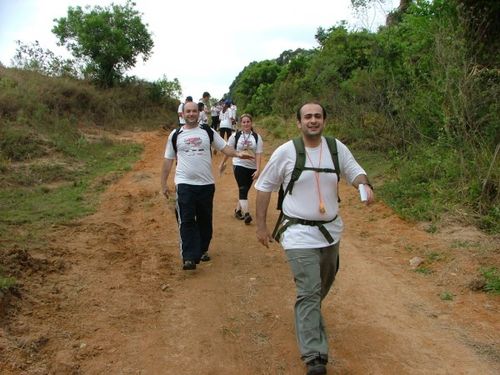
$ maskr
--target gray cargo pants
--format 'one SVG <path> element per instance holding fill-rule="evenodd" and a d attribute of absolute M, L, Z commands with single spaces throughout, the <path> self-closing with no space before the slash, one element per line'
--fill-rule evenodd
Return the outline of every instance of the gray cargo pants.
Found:
<path fill-rule="evenodd" d="M 296 335 L 301 357 L 306 363 L 319 356 L 328 360 L 328 342 L 321 311 L 321 302 L 327 295 L 334 281 L 339 265 L 339 241 L 332 246 L 316 249 L 289 249 L 285 251 L 296 284 L 297 296 L 294 310 Z"/>

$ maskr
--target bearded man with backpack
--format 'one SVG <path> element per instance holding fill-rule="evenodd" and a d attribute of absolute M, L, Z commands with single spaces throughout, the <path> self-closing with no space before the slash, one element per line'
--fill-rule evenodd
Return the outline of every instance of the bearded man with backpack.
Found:
<path fill-rule="evenodd" d="M 205 124 L 199 125 L 198 120 L 199 114 L 198 105 L 191 101 L 184 104 L 183 111 L 184 125 L 172 131 L 168 137 L 161 174 L 161 192 L 168 199 L 171 191 L 166 183 L 175 160 L 177 162 L 175 170 L 176 212 L 179 226 L 181 243 L 180 248 L 183 265 L 183 270 L 194 270 L 200 261 L 210 261 L 208 251 L 213 232 L 212 223 L 213 200 L 215 191 L 214 177 L 212 173 L 211 146 L 229 156 L 250 159 L 254 156 L 244 154 L 227 145 L 220 135 Z"/>
<path fill-rule="evenodd" d="M 307 375 L 315 375 L 326 374 L 326 365 L 328 361 L 328 345 L 325 327 L 321 311 L 321 303 L 328 293 L 334 281 L 339 265 L 339 246 L 343 223 L 339 215 L 338 181 L 340 177 L 345 178 L 348 183 L 360 190 L 360 194 L 367 205 L 374 201 L 374 194 L 365 171 L 357 162 L 348 148 L 341 142 L 334 138 L 322 136 L 326 123 L 326 110 L 319 102 L 307 102 L 297 110 L 297 125 L 301 132 L 301 137 L 283 144 L 275 150 L 256 183 L 257 194 L 256 207 L 257 240 L 267 247 L 273 238 L 280 242 L 284 250 L 294 278 L 297 294 L 294 311 L 296 335 L 301 357 L 307 367 Z M 281 213 L 273 234 L 268 230 L 266 219 L 271 193 L 281 189 L 278 205 Z"/>

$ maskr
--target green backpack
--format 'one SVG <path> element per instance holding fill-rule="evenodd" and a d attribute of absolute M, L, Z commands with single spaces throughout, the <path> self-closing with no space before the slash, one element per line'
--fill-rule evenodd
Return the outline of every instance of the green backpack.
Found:
<path fill-rule="evenodd" d="M 330 234 L 323 225 L 333 221 L 338 217 L 336 215 L 332 220 L 326 221 L 314 221 L 297 218 L 293 218 L 289 217 L 283 213 L 283 202 L 286 194 L 292 194 L 294 185 L 304 170 L 309 170 L 316 171 L 320 173 L 335 173 L 339 182 L 340 180 L 340 167 L 339 163 L 336 139 L 333 137 L 325 137 L 333 162 L 335 169 L 325 168 L 305 167 L 306 157 L 305 147 L 302 137 L 293 139 L 293 142 L 296 153 L 296 159 L 294 168 L 292 172 L 291 179 L 285 190 L 281 185 L 278 195 L 277 209 L 280 210 L 280 214 L 272 235 L 274 239 L 278 241 L 281 235 L 290 225 L 297 224 L 317 226 L 329 243 L 333 243 L 334 241 Z M 286 218 L 287 221 L 284 225 L 283 223 Z"/>

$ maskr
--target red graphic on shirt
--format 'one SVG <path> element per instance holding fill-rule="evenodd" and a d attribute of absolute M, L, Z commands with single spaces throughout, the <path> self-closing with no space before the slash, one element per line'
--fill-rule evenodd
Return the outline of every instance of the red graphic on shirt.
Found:
<path fill-rule="evenodd" d="M 185 144 L 189 145 L 192 148 L 197 148 L 201 147 L 202 143 L 202 139 L 199 137 L 190 137 L 192 138 L 187 138 L 184 140 Z"/>
<path fill-rule="evenodd" d="M 198 137 L 189 137 L 182 140 L 185 146 L 184 148 L 184 152 L 188 155 L 201 155 L 205 150 L 203 147 L 203 142 L 202 138 Z"/>

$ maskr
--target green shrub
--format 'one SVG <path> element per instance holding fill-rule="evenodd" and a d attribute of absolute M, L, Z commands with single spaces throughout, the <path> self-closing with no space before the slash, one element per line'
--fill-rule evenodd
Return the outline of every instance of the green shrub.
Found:
<path fill-rule="evenodd" d="M 266 129 L 276 138 L 286 140 L 298 136 L 299 133 L 294 121 L 291 120 L 287 121 L 279 116 L 266 116 L 258 120 L 258 125 Z"/>
<path fill-rule="evenodd" d="M 12 287 L 16 285 L 16 280 L 13 278 L 9 277 L 5 277 L 1 276 L 1 271 L 0 274 L 0 291 L 7 290 Z"/>
<path fill-rule="evenodd" d="M 35 131 L 22 127 L 13 127 L 0 130 L 0 154 L 3 158 L 15 161 L 21 161 L 35 158 L 46 155 L 49 143 L 41 139 Z"/>
<path fill-rule="evenodd" d="M 482 268 L 481 272 L 486 282 L 486 283 L 483 289 L 488 292 L 491 293 L 496 294 L 500 294 L 500 271 L 498 268 L 494 267 L 489 267 L 487 268 Z"/>

